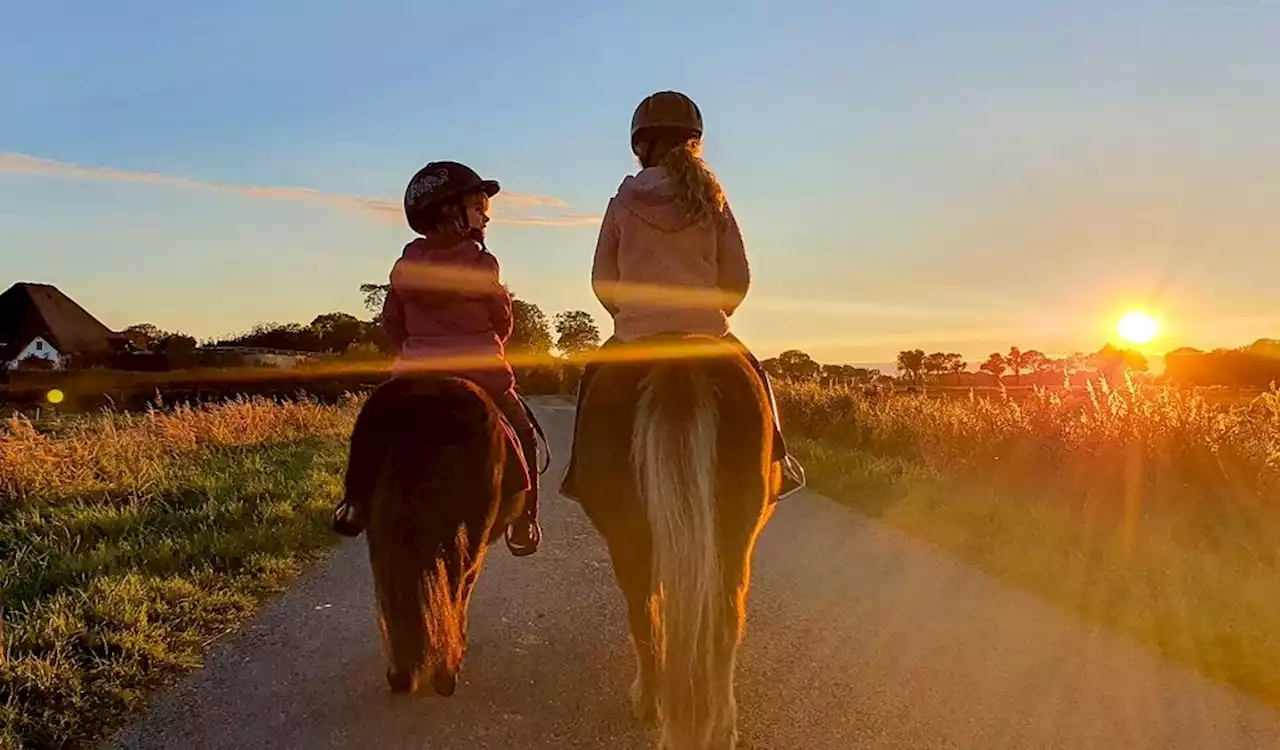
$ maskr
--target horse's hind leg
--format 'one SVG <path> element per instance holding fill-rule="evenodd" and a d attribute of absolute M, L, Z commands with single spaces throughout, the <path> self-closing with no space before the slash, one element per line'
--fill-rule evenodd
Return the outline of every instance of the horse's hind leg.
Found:
<path fill-rule="evenodd" d="M 617 524 L 606 538 L 615 575 L 627 605 L 629 630 L 637 661 L 637 673 L 631 688 L 632 707 L 637 719 L 651 724 L 657 720 L 654 690 L 656 660 L 650 604 L 651 584 L 651 559 L 647 535 L 639 532 L 645 526 L 637 524 L 628 529 L 626 524 Z"/>
<path fill-rule="evenodd" d="M 716 707 L 716 715 L 712 738 L 707 750 L 732 750 L 737 747 L 737 709 L 735 685 L 736 658 L 746 620 L 746 583 L 744 576 L 728 575 L 725 595 L 722 600 L 722 617 L 718 625 L 719 632 L 712 658 L 711 684 L 707 686 L 711 697 L 711 705 Z"/>
<path fill-rule="evenodd" d="M 656 656 L 652 633 L 652 622 L 647 581 L 632 581 L 626 594 L 631 638 L 637 661 L 637 673 L 630 690 L 633 712 L 637 719 L 647 724 L 653 724 L 658 719 L 654 692 L 656 664 Z"/>
<path fill-rule="evenodd" d="M 382 561 L 379 554 L 371 554 L 379 616 L 380 631 L 388 664 L 386 678 L 392 692 L 405 693 L 417 691 L 418 674 L 424 652 L 425 640 L 423 630 L 421 601 L 412 590 L 418 582 L 405 579 L 413 574 L 404 570 L 396 570 L 395 561 Z"/>

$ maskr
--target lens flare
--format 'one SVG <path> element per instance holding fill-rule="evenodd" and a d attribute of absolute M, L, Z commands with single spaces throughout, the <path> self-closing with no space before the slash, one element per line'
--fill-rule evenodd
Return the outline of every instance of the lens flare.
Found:
<path fill-rule="evenodd" d="M 65 399 L 65 394 L 59 389 L 55 388 L 47 391 L 46 398 L 47 402 L 51 404 L 61 404 Z"/>

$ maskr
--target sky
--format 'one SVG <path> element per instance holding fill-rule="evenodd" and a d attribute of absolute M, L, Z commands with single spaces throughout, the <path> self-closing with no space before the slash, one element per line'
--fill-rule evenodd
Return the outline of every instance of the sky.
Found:
<path fill-rule="evenodd" d="M 1280 2 L 889 2 L 514 2 L 456 3 L 317 0 L 5 3 L 0 34 L 0 286 L 21 280 L 56 284 L 114 330 L 142 321 L 205 338 L 339 310 L 363 315 L 359 284 L 383 281 L 411 234 L 399 209 L 407 179 L 428 160 L 459 159 L 503 184 L 488 242 L 513 293 L 548 312 L 585 308 L 612 329 L 588 282 L 600 215 L 622 179 L 636 170 L 626 131 L 635 105 L 653 90 L 676 89 L 693 96 L 705 113 L 707 160 L 720 176 L 745 236 L 754 282 L 733 328 L 761 357 L 798 347 L 824 362 L 889 362 L 904 348 L 962 352 L 973 363 L 1013 345 L 1055 353 L 1097 350 L 1129 307 L 1148 309 L 1163 325 L 1151 348 L 1235 346 L 1280 333 L 1275 282 L 1280 273 Z"/>

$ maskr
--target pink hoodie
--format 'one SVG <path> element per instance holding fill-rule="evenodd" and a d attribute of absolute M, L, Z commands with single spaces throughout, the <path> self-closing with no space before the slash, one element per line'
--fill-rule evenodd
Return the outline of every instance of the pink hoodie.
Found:
<path fill-rule="evenodd" d="M 469 239 L 455 244 L 429 234 L 416 239 L 407 245 L 390 273 L 390 286 L 383 307 L 383 324 L 398 353 L 395 370 L 402 371 L 417 362 L 434 359 L 447 360 L 456 357 L 466 361 L 449 370 L 470 378 L 487 389 L 500 394 L 515 386 L 513 371 L 505 357 L 505 344 L 513 329 L 511 296 L 501 284 L 499 262 L 477 242 Z"/>
<path fill-rule="evenodd" d="M 744 298 L 750 282 L 750 271 L 739 227 L 728 205 L 719 219 L 694 224 L 676 200 L 674 187 L 662 167 L 651 167 L 625 178 L 608 206 L 601 227 L 595 255 L 592 277 L 594 293 L 613 317 L 616 338 L 626 340 L 666 332 L 698 333 L 722 336 L 729 332 L 728 319 Z"/>

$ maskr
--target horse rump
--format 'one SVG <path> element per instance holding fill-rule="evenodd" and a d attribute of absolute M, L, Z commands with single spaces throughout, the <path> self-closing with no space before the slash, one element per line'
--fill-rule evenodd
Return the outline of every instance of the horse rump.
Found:
<path fill-rule="evenodd" d="M 640 381 L 630 444 L 636 492 L 651 531 L 650 614 L 654 662 L 652 693 L 665 749 L 731 747 L 736 740 L 736 707 L 733 684 L 734 660 L 743 629 L 751 550 L 767 515 L 771 463 L 770 416 L 764 390 L 748 363 L 735 353 L 722 356 L 694 356 L 655 362 Z"/>
<path fill-rule="evenodd" d="M 489 537 L 500 513 L 502 476 L 506 446 L 498 409 L 480 387 L 461 378 L 416 376 L 393 379 L 376 389 L 360 410 L 352 436 L 346 479 L 347 500 L 366 503 L 368 518 L 366 537 L 379 613 L 379 627 L 388 664 L 387 679 L 393 692 L 414 692 L 426 677 L 437 694 L 448 696 L 454 692 L 466 648 L 466 616 L 471 590 L 482 564 Z"/>

